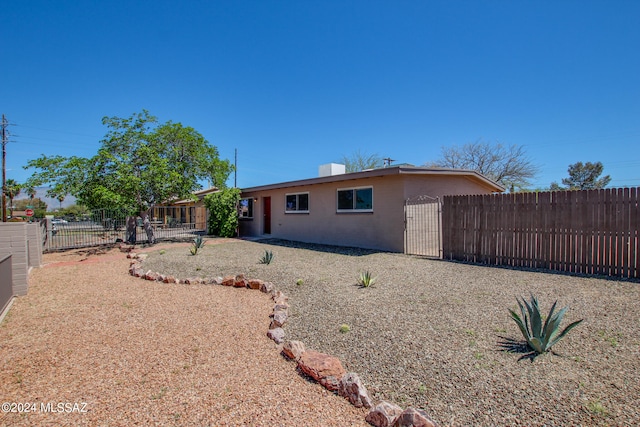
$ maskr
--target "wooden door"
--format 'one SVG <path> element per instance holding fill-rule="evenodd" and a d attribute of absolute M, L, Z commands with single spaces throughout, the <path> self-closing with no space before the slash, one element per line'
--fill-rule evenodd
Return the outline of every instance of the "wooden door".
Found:
<path fill-rule="evenodd" d="M 263 226 L 263 234 L 271 234 L 271 197 L 263 197 L 263 219 L 264 217 Z"/>

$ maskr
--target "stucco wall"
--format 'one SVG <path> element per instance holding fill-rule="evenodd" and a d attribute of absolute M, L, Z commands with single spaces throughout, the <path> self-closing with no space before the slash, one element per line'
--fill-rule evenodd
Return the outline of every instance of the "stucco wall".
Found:
<path fill-rule="evenodd" d="M 394 177 L 379 177 L 345 182 L 327 183 L 253 193 L 244 193 L 242 197 L 254 197 L 258 199 L 254 204 L 254 220 L 242 220 L 240 226 L 241 236 L 258 236 L 263 234 L 263 199 L 267 196 L 271 196 L 271 237 L 298 241 L 345 246 L 353 246 L 399 252 L 403 251 L 403 237 L 404 223 L 402 182 Z M 336 212 L 337 189 L 373 186 L 373 212 Z M 309 213 L 285 213 L 285 194 L 309 192 Z"/>
<path fill-rule="evenodd" d="M 303 185 L 281 189 L 246 192 L 241 196 L 255 198 L 253 220 L 240 220 L 240 236 L 264 236 L 264 213 L 263 209 L 264 197 L 271 197 L 271 237 L 304 242 L 368 248 L 396 252 L 404 252 L 404 200 L 415 196 L 426 195 L 433 197 L 440 197 L 451 194 L 482 194 L 489 193 L 490 189 L 475 181 L 464 176 L 451 176 L 398 174 L 334 182 Z M 373 212 L 337 212 L 337 189 L 362 187 L 373 186 Z M 309 193 L 309 213 L 285 213 L 285 194 Z"/>
<path fill-rule="evenodd" d="M 413 197 L 425 195 L 442 198 L 442 196 L 449 195 L 489 194 L 492 190 L 482 185 L 477 180 L 473 180 L 466 176 L 444 175 L 433 175 L 428 177 L 408 174 L 404 176 L 405 185 L 404 186 L 404 198 L 407 199 Z"/>

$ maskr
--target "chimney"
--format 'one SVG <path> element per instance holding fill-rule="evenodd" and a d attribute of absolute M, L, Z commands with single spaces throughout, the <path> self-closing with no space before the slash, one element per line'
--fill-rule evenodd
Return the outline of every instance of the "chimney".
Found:
<path fill-rule="evenodd" d="M 319 177 L 323 177 L 330 176 L 345 174 L 346 172 L 346 167 L 344 164 L 330 163 L 329 164 L 319 165 Z"/>

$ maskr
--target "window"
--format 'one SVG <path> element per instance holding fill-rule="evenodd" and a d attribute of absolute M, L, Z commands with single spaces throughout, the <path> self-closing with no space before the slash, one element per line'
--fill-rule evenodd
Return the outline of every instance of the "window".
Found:
<path fill-rule="evenodd" d="M 350 211 L 360 211 L 369 212 L 373 211 L 373 187 L 362 187 L 364 188 L 342 189 L 338 189 L 337 196 L 337 212 Z"/>
<path fill-rule="evenodd" d="M 253 218 L 253 202 L 254 202 L 253 198 L 245 198 L 247 199 L 242 199 L 239 201 L 238 216 L 241 218 Z"/>
<path fill-rule="evenodd" d="M 285 194 L 285 213 L 309 213 L 309 193 L 300 193 L 296 194 Z"/>

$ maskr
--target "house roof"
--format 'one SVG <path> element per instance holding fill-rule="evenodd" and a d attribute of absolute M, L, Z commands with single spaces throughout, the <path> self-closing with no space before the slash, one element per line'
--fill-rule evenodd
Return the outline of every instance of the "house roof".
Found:
<path fill-rule="evenodd" d="M 216 192 L 220 190 L 218 188 L 214 186 L 206 189 L 196 191 L 191 194 L 198 198 L 198 200 L 202 200 L 204 197 L 208 195 Z M 171 203 L 174 205 L 187 205 L 196 201 L 192 199 L 182 199 L 184 200 L 179 200 Z"/>
<path fill-rule="evenodd" d="M 413 175 L 436 176 L 462 176 L 475 181 L 487 187 L 495 192 L 501 192 L 506 191 L 504 187 L 475 171 L 469 170 L 438 168 L 428 168 L 403 165 L 382 168 L 342 174 L 285 182 L 245 188 L 241 189 L 242 192 L 252 192 L 279 189 L 293 187 L 354 180 L 358 179 L 394 175 Z"/>

